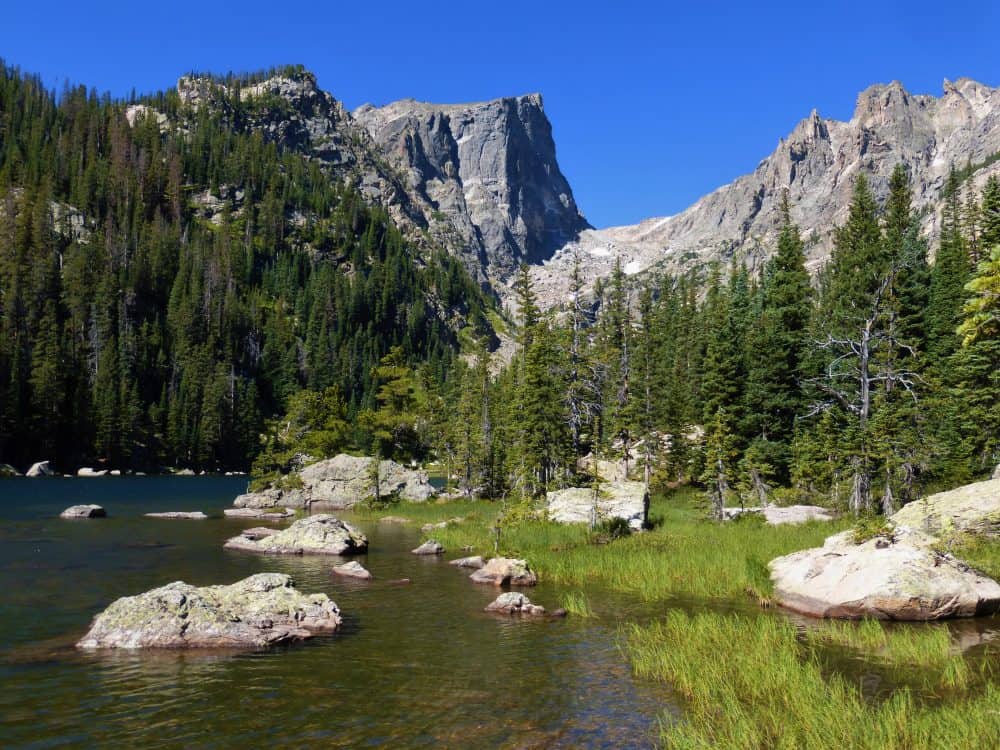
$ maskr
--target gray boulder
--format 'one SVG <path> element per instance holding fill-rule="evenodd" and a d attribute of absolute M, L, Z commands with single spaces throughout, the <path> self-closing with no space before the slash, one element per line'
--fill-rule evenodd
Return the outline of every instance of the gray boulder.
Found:
<path fill-rule="evenodd" d="M 785 607 L 810 616 L 852 619 L 866 617 L 897 620 L 929 620 L 990 614 L 1000 610 L 1000 585 L 954 558 L 933 549 L 934 538 L 904 527 L 897 527 L 891 540 L 881 536 L 855 545 L 852 530 L 828 538 L 823 547 L 806 550 L 775 559 L 769 565 L 776 599 Z"/>
<path fill-rule="evenodd" d="M 525 560 L 498 557 L 491 559 L 480 569 L 471 574 L 470 578 L 473 582 L 478 583 L 499 586 L 505 585 L 522 586 L 534 586 L 537 582 L 537 576 L 529 567 Z"/>
<path fill-rule="evenodd" d="M 74 505 L 64 510 L 60 515 L 61 518 L 72 519 L 103 518 L 107 516 L 105 509 L 101 506 L 94 504 L 87 504 L 85 505 Z"/>
<path fill-rule="evenodd" d="M 146 517 L 160 519 L 191 520 L 204 520 L 209 517 L 204 513 L 199 511 L 191 512 L 156 512 L 143 514 Z"/>
<path fill-rule="evenodd" d="M 270 535 L 251 539 L 243 535 L 231 538 L 225 543 L 224 548 L 268 554 L 318 554 L 341 555 L 357 553 L 367 549 L 368 542 L 366 537 L 354 527 L 330 515 L 318 514 L 297 521 L 287 528 Z"/>
<path fill-rule="evenodd" d="M 339 608 L 324 594 L 304 594 L 295 589 L 290 576 L 276 573 L 260 573 L 230 585 L 204 587 L 200 588 L 178 581 L 142 594 L 118 599 L 95 618 L 89 631 L 76 645 L 82 649 L 193 648 L 261 648 L 280 643 L 308 639 L 319 633 L 336 631 L 341 623 Z"/>
<path fill-rule="evenodd" d="M 295 516 L 295 511 L 288 508 L 232 508 L 224 510 L 224 515 L 229 518 L 249 518 L 263 520 L 280 520 Z"/>
<path fill-rule="evenodd" d="M 46 476 L 51 476 L 54 474 L 49 461 L 43 461 L 32 464 L 24 476 L 34 478 Z"/>
<path fill-rule="evenodd" d="M 547 493 L 546 499 L 548 515 L 551 520 L 561 523 L 598 523 L 614 518 L 620 518 L 626 521 L 631 529 L 640 530 L 646 522 L 649 504 L 649 497 L 643 482 L 619 481 L 617 482 L 603 482 L 599 484 L 595 504 L 595 494 L 593 488 L 568 488 Z"/>
<path fill-rule="evenodd" d="M 952 490 L 931 495 L 906 505 L 892 516 L 892 522 L 936 535 L 953 531 L 973 533 L 989 537 L 1000 537 L 1000 478 L 965 485 Z"/>
<path fill-rule="evenodd" d="M 483 557 L 478 555 L 476 556 L 470 556 L 456 559 L 449 562 L 449 565 L 465 568 L 475 569 L 477 570 L 483 568 L 485 564 Z"/>
<path fill-rule="evenodd" d="M 374 458 L 340 455 L 308 465 L 295 475 L 301 480 L 301 488 L 287 490 L 272 488 L 239 496 L 234 502 L 234 507 L 257 508 L 285 507 L 314 510 L 337 510 L 350 509 L 359 503 L 376 496 L 372 472 Z M 423 502 L 433 496 L 435 492 L 425 472 L 408 468 L 389 460 L 379 462 L 379 494 L 383 497 L 391 497 L 412 502 Z"/>
<path fill-rule="evenodd" d="M 363 580 L 371 580 L 373 577 L 371 573 L 356 561 L 352 561 L 345 564 L 333 567 L 332 571 L 335 575 Z"/>
<path fill-rule="evenodd" d="M 428 540 L 410 552 L 413 554 L 422 556 L 437 555 L 443 554 L 445 550 L 441 544 L 434 540 Z"/>
<path fill-rule="evenodd" d="M 507 592 L 502 594 L 486 607 L 484 611 L 512 615 L 521 615 L 536 616 L 543 615 L 547 612 L 544 607 L 535 605 L 523 594 L 516 592 Z"/>

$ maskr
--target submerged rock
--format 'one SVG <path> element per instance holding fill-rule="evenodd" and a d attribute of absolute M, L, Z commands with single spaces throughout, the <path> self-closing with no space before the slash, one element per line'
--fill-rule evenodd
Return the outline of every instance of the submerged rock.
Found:
<path fill-rule="evenodd" d="M 268 554 L 320 554 L 341 555 L 357 553 L 367 549 L 368 542 L 364 534 L 352 526 L 331 515 L 320 514 L 297 520 L 287 528 L 270 535 L 259 538 L 251 539 L 241 535 L 230 539 L 224 544 L 225 548 Z"/>
<path fill-rule="evenodd" d="M 105 509 L 101 506 L 94 504 L 86 505 L 74 505 L 64 510 L 60 515 L 61 518 L 73 519 L 90 518 L 103 518 L 107 516 Z"/>
<path fill-rule="evenodd" d="M 26 477 L 33 478 L 47 476 L 51 476 L 54 474 L 49 461 L 41 461 L 33 464 L 28 470 L 25 475 Z"/>
<path fill-rule="evenodd" d="M 530 570 L 525 560 L 498 557 L 491 559 L 480 569 L 471 574 L 470 578 L 473 582 L 498 586 L 506 585 L 521 586 L 534 586 L 537 582 L 537 577 L 534 572 Z"/>
<path fill-rule="evenodd" d="M 248 518 L 264 520 L 280 520 L 291 517 L 295 515 L 295 511 L 288 508 L 261 509 L 257 508 L 233 508 L 224 510 L 224 516 L 231 518 Z"/>
<path fill-rule="evenodd" d="M 449 562 L 450 565 L 458 567 L 474 569 L 480 569 L 484 567 L 485 563 L 483 556 L 470 556 L 456 559 Z"/>
<path fill-rule="evenodd" d="M 204 520 L 209 517 L 201 511 L 187 512 L 172 511 L 174 512 L 155 512 L 143 514 L 145 517 L 161 519 L 194 520 Z"/>
<path fill-rule="evenodd" d="M 411 551 L 412 554 L 424 556 L 437 555 L 443 554 L 445 550 L 441 544 L 434 540 L 428 540 L 416 548 Z"/>
<path fill-rule="evenodd" d="M 276 573 L 259 573 L 230 585 L 204 587 L 200 588 L 178 581 L 142 594 L 118 599 L 95 618 L 89 631 L 76 645 L 82 649 L 124 648 L 261 648 L 279 643 L 307 639 L 318 633 L 335 631 L 341 624 L 339 608 L 324 594 L 304 594 L 295 589 L 290 576 Z"/>
<path fill-rule="evenodd" d="M 301 488 L 287 490 L 272 488 L 239 496 L 234 502 L 235 507 L 269 508 L 281 506 L 299 509 L 324 510 L 344 510 L 375 496 L 375 484 L 373 480 L 374 458 L 340 455 L 308 465 L 295 475 L 301 482 Z M 433 496 L 435 492 L 425 472 L 407 468 L 388 459 L 379 462 L 379 496 L 386 498 L 391 497 L 412 502 L 423 502 Z"/>
<path fill-rule="evenodd" d="M 516 592 L 506 592 L 497 597 L 493 602 L 486 607 L 484 611 L 512 615 L 523 615 L 536 616 L 543 615 L 547 612 L 544 607 L 535 605 L 523 594 Z"/>
<path fill-rule="evenodd" d="M 898 620 L 925 620 L 982 615 L 1000 611 L 1000 584 L 970 568 L 959 560 L 933 549 L 933 537 L 899 526 L 891 538 L 879 537 L 855 545 L 851 530 L 828 538 L 823 547 L 806 550 L 775 559 L 769 564 L 776 598 L 784 607 L 815 617 L 848 618 L 868 617 Z"/>
<path fill-rule="evenodd" d="M 931 495 L 906 505 L 892 516 L 893 522 L 932 534 L 954 531 L 965 532 L 991 537 L 1000 537 L 1000 478 L 965 485 L 952 490 Z"/>
<path fill-rule="evenodd" d="M 342 565 L 336 566 L 332 569 L 333 573 L 340 576 L 354 578 L 362 580 L 371 580 L 373 577 L 371 573 L 356 561 L 352 561 Z"/>
<path fill-rule="evenodd" d="M 649 504 L 649 499 L 644 482 L 619 481 L 599 483 L 596 499 L 593 488 L 568 488 L 547 493 L 547 510 L 550 519 L 560 523 L 598 523 L 615 518 L 624 519 L 633 530 L 641 530 L 646 522 Z"/>

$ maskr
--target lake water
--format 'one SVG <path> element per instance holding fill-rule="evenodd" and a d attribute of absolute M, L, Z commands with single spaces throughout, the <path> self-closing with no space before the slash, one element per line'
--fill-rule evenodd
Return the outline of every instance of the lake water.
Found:
<path fill-rule="evenodd" d="M 617 617 L 534 621 L 499 618 L 481 612 L 497 591 L 467 581 L 468 572 L 408 552 L 420 542 L 417 527 L 357 521 L 371 540 L 368 553 L 358 558 L 377 578 L 368 584 L 345 581 L 329 574 L 335 560 L 322 557 L 268 557 L 223 550 L 224 540 L 262 522 L 222 519 L 222 511 L 246 487 L 246 478 L 128 477 L 123 478 L 10 480 L 0 483 L 0 745 L 6 748 L 105 746 L 161 747 L 636 748 L 652 746 L 658 716 L 670 700 L 664 687 L 635 680 L 617 647 Z M 93 616 L 115 599 L 179 580 L 198 585 L 229 583 L 263 570 L 291 573 L 301 591 L 326 593 L 341 607 L 345 625 L 338 634 L 262 653 L 136 652 L 79 653 L 73 647 Z M 108 519 L 62 521 L 57 514 L 71 504 L 95 502 L 106 507 Z M 205 521 L 146 519 L 144 512 L 200 509 L 213 517 Z M 544 583 L 529 592 L 533 600 L 552 609 L 559 605 L 561 589 Z M 608 613 L 618 609 L 611 596 L 601 598 Z M 391 580 L 411 578 L 410 585 L 391 584 Z"/>

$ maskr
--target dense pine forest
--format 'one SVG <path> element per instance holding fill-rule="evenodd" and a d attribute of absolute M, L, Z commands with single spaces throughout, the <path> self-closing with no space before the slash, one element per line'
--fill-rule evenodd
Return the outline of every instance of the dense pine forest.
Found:
<path fill-rule="evenodd" d="M 296 392 L 335 387 L 348 418 L 375 404 L 376 366 L 390 351 L 434 382 L 443 381 L 452 366 L 463 327 L 488 336 L 486 313 L 493 305 L 455 260 L 440 254 L 415 251 L 381 210 L 372 207 L 299 154 L 286 153 L 247 125 L 255 107 L 272 107 L 274 102 L 219 101 L 217 107 L 185 108 L 174 91 L 146 99 L 180 126 L 162 128 L 153 115 L 127 121 L 125 103 L 77 87 L 50 93 L 38 79 L 0 62 L 0 460 L 21 467 L 46 458 L 65 471 L 87 461 L 128 470 L 179 467 L 213 470 L 247 468 L 258 451 L 266 420 L 285 411 Z M 347 435 L 352 443 L 367 444 L 371 439 L 352 426 Z"/>

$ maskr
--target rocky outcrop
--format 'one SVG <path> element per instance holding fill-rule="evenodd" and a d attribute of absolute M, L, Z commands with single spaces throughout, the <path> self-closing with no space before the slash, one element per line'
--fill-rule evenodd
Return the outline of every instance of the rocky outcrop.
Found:
<path fill-rule="evenodd" d="M 101 506 L 94 504 L 83 504 L 71 506 L 59 514 L 61 518 L 72 519 L 103 518 L 107 516 L 106 510 Z"/>
<path fill-rule="evenodd" d="M 541 616 L 546 613 L 545 607 L 533 604 L 524 594 L 516 592 L 505 592 L 496 598 L 493 602 L 486 606 L 484 611 L 488 612 L 512 615 Z"/>
<path fill-rule="evenodd" d="M 430 229 L 460 248 L 472 268 L 478 268 L 484 276 L 495 280 L 509 276 L 522 263 L 541 263 L 588 225 L 575 204 L 571 188 L 559 168 L 551 129 L 539 93 L 473 104 L 447 105 L 430 104 L 407 99 L 378 108 L 366 104 L 353 112 L 354 119 L 364 127 L 393 164 L 405 175 L 415 201 L 433 206 Z"/>
<path fill-rule="evenodd" d="M 356 528 L 330 515 L 318 514 L 297 521 L 287 528 L 266 536 L 253 538 L 242 535 L 230 539 L 224 544 L 225 548 L 267 554 L 300 555 L 304 554 L 343 555 L 366 551 L 368 543 L 367 538 Z"/>
<path fill-rule="evenodd" d="M 295 516 L 295 511 L 289 508 L 264 507 L 260 508 L 254 507 L 239 507 L 239 508 L 224 509 L 224 515 L 228 518 L 247 518 L 261 520 L 281 520 Z"/>
<path fill-rule="evenodd" d="M 411 551 L 412 554 L 420 556 L 430 556 L 443 554 L 446 550 L 441 544 L 434 540 L 427 540 L 419 546 Z"/>
<path fill-rule="evenodd" d="M 476 556 L 470 556 L 456 559 L 449 562 L 449 565 L 465 568 L 475 569 L 477 570 L 483 568 L 485 564 L 483 557 L 478 555 Z"/>
<path fill-rule="evenodd" d="M 118 599 L 95 618 L 89 631 L 76 645 L 82 649 L 193 648 L 262 648 L 276 644 L 307 639 L 319 633 L 334 632 L 342 624 L 339 609 L 325 594 L 304 594 L 296 590 L 289 576 L 276 573 L 260 573 L 230 585 L 198 587 L 178 581 L 142 594 Z"/>
<path fill-rule="evenodd" d="M 183 520 L 204 520 L 208 518 L 206 514 L 200 511 L 190 512 L 184 512 L 175 511 L 171 512 L 156 512 L 143 514 L 146 517 L 160 519 Z"/>
<path fill-rule="evenodd" d="M 498 557 L 490 559 L 482 568 L 470 575 L 470 580 L 477 583 L 498 586 L 506 585 L 519 586 L 534 586 L 537 582 L 537 576 L 529 567 L 525 560 Z"/>
<path fill-rule="evenodd" d="M 311 510 L 341 510 L 348 509 L 375 496 L 376 490 L 373 474 L 373 458 L 340 455 L 308 465 L 296 474 L 302 487 L 288 490 L 273 488 L 238 496 L 233 504 L 239 508 L 262 508 L 284 507 Z M 425 472 L 409 469 L 389 459 L 379 462 L 378 491 L 381 497 L 417 502 L 424 502 L 435 494 Z"/>
<path fill-rule="evenodd" d="M 47 476 L 51 476 L 54 474 L 49 461 L 42 461 L 32 464 L 32 465 L 25 474 L 26 477 L 35 478 Z"/>
<path fill-rule="evenodd" d="M 593 488 L 568 488 L 556 491 L 548 492 L 546 498 L 548 515 L 551 520 L 561 523 L 600 523 L 609 519 L 618 518 L 625 520 L 631 529 L 638 530 L 642 529 L 646 522 L 649 504 L 649 497 L 643 482 L 618 481 L 599 483 L 596 498 Z"/>
<path fill-rule="evenodd" d="M 851 530 L 828 538 L 823 547 L 806 550 L 775 559 L 770 564 L 775 596 L 783 606 L 809 616 L 837 618 L 873 618 L 899 620 L 931 620 L 989 614 L 1000 611 L 1000 585 L 947 554 L 933 550 L 932 538 L 911 530 L 898 527 L 892 539 L 880 537 L 855 545 Z"/>
<path fill-rule="evenodd" d="M 805 240 L 810 271 L 816 272 L 830 255 L 835 227 L 846 220 L 854 178 L 861 173 L 867 174 L 878 199 L 887 196 L 889 176 L 899 162 L 907 167 L 923 234 L 930 238 L 932 248 L 941 225 L 942 191 L 951 165 L 982 164 L 971 177 L 971 185 L 980 190 L 990 174 L 1000 173 L 1000 163 L 984 164 L 1000 147 L 1000 90 L 964 78 L 954 82 L 945 81 L 943 96 L 912 95 L 897 82 L 872 86 L 859 95 L 853 117 L 847 123 L 822 117 L 815 111 L 799 123 L 753 171 L 712 192 L 675 216 L 652 218 L 635 225 L 583 231 L 577 240 L 566 245 L 545 265 L 532 269 L 537 299 L 547 307 L 566 301 L 571 270 L 577 257 L 587 284 L 610 275 L 617 260 L 629 275 L 652 269 L 678 273 L 706 267 L 714 261 L 744 260 L 754 272 L 776 248 L 783 190 L 789 191 L 792 220 L 797 223 Z"/>
<path fill-rule="evenodd" d="M 892 517 L 893 522 L 936 535 L 952 532 L 964 532 L 991 537 L 1000 537 L 1000 479 L 991 479 L 935 494 L 907 504 Z"/>
<path fill-rule="evenodd" d="M 333 574 L 340 576 L 362 580 L 372 580 L 372 574 L 359 563 L 355 560 L 342 565 L 336 566 L 332 570 Z"/>

